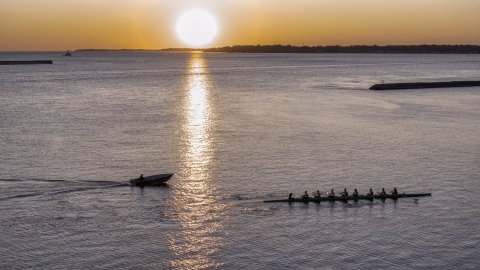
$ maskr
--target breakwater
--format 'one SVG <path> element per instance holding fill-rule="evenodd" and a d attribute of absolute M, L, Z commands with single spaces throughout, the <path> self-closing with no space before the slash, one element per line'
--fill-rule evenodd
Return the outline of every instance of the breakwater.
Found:
<path fill-rule="evenodd" d="M 375 84 L 368 89 L 373 90 L 387 90 L 406 89 L 410 89 L 433 88 L 439 88 L 462 87 L 467 87 L 480 86 L 480 81 L 452 81 L 448 82 L 428 82 L 406 83 L 383 84 Z"/>
<path fill-rule="evenodd" d="M 0 65 L 23 65 L 40 64 L 53 64 L 53 61 L 51 60 L 37 60 L 33 61 L 0 61 Z"/>

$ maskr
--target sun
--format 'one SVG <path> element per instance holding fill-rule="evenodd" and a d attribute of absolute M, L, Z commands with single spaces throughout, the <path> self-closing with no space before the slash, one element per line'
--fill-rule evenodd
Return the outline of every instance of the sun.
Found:
<path fill-rule="evenodd" d="M 182 15 L 177 24 L 176 29 L 177 33 L 182 40 L 187 44 L 197 46 L 206 44 L 212 41 L 215 36 L 217 32 L 217 27 L 214 18 L 207 13 L 203 11 L 199 10 L 194 10 L 186 13 Z"/>

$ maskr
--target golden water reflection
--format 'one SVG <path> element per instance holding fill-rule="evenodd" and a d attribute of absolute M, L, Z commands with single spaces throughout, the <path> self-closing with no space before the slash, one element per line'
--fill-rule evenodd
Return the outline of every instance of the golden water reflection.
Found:
<path fill-rule="evenodd" d="M 213 103 L 211 97 L 211 84 L 205 67 L 206 63 L 202 53 L 192 53 L 188 66 L 188 73 L 183 95 L 182 112 L 184 119 L 182 129 L 181 171 L 177 175 L 179 185 L 175 195 L 175 206 L 181 227 L 178 233 L 170 235 L 170 248 L 175 253 L 175 257 L 171 262 L 172 267 L 180 269 L 199 269 L 217 267 L 218 263 L 212 258 L 212 254 L 216 253 L 221 243 L 218 232 L 222 224 L 218 214 L 224 206 L 217 204 L 214 196 L 215 186 L 211 179 L 210 169 L 213 157 L 212 140 L 214 125 Z"/>
<path fill-rule="evenodd" d="M 205 63 L 203 58 L 198 56 L 191 59 L 189 65 L 189 74 L 187 82 L 187 93 L 185 103 L 185 108 L 186 116 L 184 128 L 186 135 L 186 141 L 187 147 L 184 160 L 187 167 L 185 172 L 191 177 L 196 178 L 200 178 L 204 180 L 208 177 L 208 167 L 212 159 L 211 150 L 212 114 L 212 110 L 210 102 L 210 95 L 209 91 L 210 87 L 205 68 Z M 201 54 L 193 54 L 196 55 L 203 55 Z"/>

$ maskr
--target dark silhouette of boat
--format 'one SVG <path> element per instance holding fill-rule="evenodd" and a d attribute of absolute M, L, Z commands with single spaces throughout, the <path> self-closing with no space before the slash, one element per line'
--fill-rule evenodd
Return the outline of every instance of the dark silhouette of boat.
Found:
<path fill-rule="evenodd" d="M 62 56 L 71 56 L 71 53 L 68 49 L 65 54 Z"/>
<path fill-rule="evenodd" d="M 142 178 L 144 179 L 139 178 L 131 179 L 130 182 L 132 186 L 152 186 L 161 185 L 163 184 L 171 178 L 174 174 L 157 174 L 159 175 L 155 175 L 144 177 Z"/>

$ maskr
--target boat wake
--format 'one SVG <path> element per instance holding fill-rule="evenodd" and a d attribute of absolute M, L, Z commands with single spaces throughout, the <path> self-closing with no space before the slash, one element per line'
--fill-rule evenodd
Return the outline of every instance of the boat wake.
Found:
<path fill-rule="evenodd" d="M 0 197 L 0 201 L 12 200 L 40 196 L 52 196 L 69 193 L 112 188 L 130 186 L 129 182 L 109 181 L 79 180 L 62 180 L 40 179 L 0 179 L 0 182 L 4 182 L 6 186 L 5 188 L 6 192 L 2 195 L 6 197 Z M 43 189 L 47 188 L 51 190 L 43 192 L 29 192 L 28 187 L 31 186 Z M 51 183 L 52 187 L 47 183 Z M 11 194 L 16 193 L 18 194 Z"/>
<path fill-rule="evenodd" d="M 0 182 L 17 182 L 22 181 L 24 180 L 18 179 L 0 179 Z"/>
<path fill-rule="evenodd" d="M 25 194 L 10 196 L 11 197 L 0 198 L 0 201 L 4 201 L 8 200 L 21 198 L 32 197 L 36 196 L 43 195 L 43 193 L 37 193 L 35 194 Z"/>

